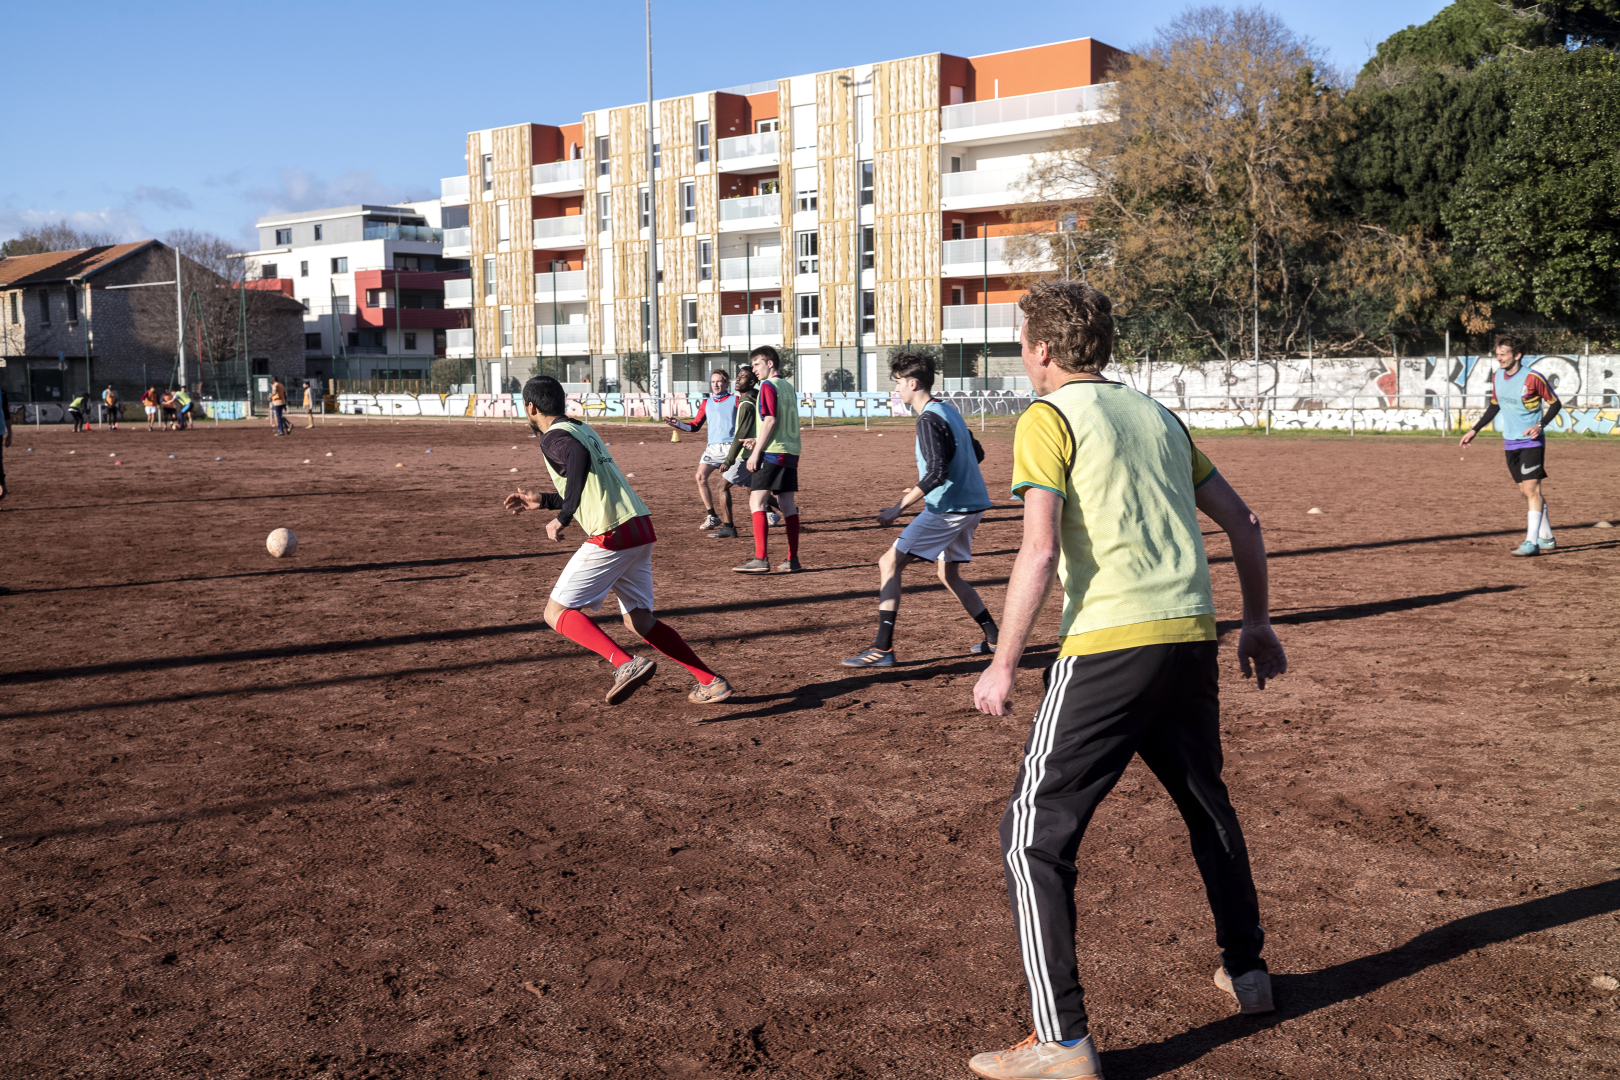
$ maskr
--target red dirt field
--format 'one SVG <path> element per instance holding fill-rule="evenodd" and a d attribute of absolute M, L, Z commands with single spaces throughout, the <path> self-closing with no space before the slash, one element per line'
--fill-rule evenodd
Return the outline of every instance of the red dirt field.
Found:
<path fill-rule="evenodd" d="M 916 475 L 908 428 L 816 430 L 805 446 L 803 576 L 738 577 L 747 542 L 706 540 L 690 476 L 702 447 L 632 426 L 602 429 L 657 517 L 659 609 L 740 691 L 720 708 L 688 705 L 689 677 L 671 662 L 623 708 L 603 705 L 608 666 L 543 627 L 543 600 L 579 535 L 548 543 L 542 514 L 507 516 L 499 504 L 514 482 L 546 484 L 537 446 L 518 425 L 343 424 L 274 439 L 262 428 L 82 435 L 21 429 L 6 456 L 12 495 L 1 506 L 0 669 L 0 989 L 5 1077 L 143 1078 L 966 1077 L 968 1055 L 1017 1042 L 1030 1027 L 995 835 L 1052 648 L 1056 604 L 1050 605 L 1009 718 L 972 710 L 974 625 L 926 568 L 910 570 L 892 671 L 857 672 L 837 664 L 871 640 L 878 556 L 895 534 L 872 519 Z M 1140 763 L 1104 804 L 1080 850 L 1081 967 L 1109 1079 L 1620 1076 L 1620 972 L 1619 534 L 1591 524 L 1620 518 L 1620 442 L 1559 439 L 1548 454 L 1557 554 L 1513 560 L 1525 515 L 1494 444 L 1461 451 L 1445 438 L 1205 436 L 1199 442 L 1261 516 L 1273 554 L 1273 604 L 1292 670 L 1261 693 L 1235 672 L 1236 584 L 1223 538 L 1208 538 L 1222 623 L 1227 776 L 1252 849 L 1280 1011 L 1245 1019 L 1213 985 L 1212 926 L 1179 818 Z M 1018 507 L 999 494 L 967 574 L 998 614 L 1020 529 Z M 992 493 L 1007 491 L 1012 439 L 1009 426 L 985 434 Z M 271 560 L 263 538 L 278 525 L 299 533 L 296 558 Z"/>

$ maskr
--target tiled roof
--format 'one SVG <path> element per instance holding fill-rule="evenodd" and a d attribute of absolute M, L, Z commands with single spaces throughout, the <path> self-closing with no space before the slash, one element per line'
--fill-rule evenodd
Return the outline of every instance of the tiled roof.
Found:
<path fill-rule="evenodd" d="M 0 259 L 0 288 L 10 288 L 61 281 L 93 274 L 157 241 L 148 240 L 132 243 L 22 256 Z"/>

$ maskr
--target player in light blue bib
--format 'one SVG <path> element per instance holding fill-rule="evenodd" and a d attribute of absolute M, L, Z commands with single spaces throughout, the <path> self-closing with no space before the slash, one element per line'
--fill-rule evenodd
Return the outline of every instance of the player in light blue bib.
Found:
<path fill-rule="evenodd" d="M 1461 438 L 1460 446 L 1467 446 L 1479 432 L 1499 417 L 1509 473 L 1527 500 L 1527 532 L 1525 540 L 1512 554 L 1516 556 L 1534 556 L 1556 549 L 1550 522 L 1550 512 L 1542 491 L 1542 482 L 1547 476 L 1545 465 L 1545 429 L 1561 409 L 1561 402 L 1546 379 L 1523 363 L 1522 341 L 1514 335 L 1498 335 L 1495 352 L 1498 369 L 1492 372 L 1489 406 L 1470 431 Z"/>
<path fill-rule="evenodd" d="M 723 478 L 722 493 L 724 508 L 724 523 L 716 512 L 714 499 L 708 481 L 711 475 L 724 469 L 737 427 L 739 396 L 730 390 L 730 379 L 724 370 L 716 369 L 710 375 L 711 394 L 703 399 L 691 421 L 665 420 L 666 424 L 682 432 L 693 433 L 707 428 L 707 444 L 698 466 L 695 477 L 706 514 L 701 531 L 717 530 L 734 538 L 737 534 L 733 523 L 732 506 L 732 483 Z"/>

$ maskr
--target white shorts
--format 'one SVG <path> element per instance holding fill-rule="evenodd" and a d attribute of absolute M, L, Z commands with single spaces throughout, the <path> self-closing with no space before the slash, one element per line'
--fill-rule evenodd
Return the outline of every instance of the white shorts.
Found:
<path fill-rule="evenodd" d="M 149 405 L 144 407 L 145 413 L 149 417 L 154 416 L 157 412 L 157 407 Z"/>
<path fill-rule="evenodd" d="M 609 591 L 616 593 L 622 614 L 637 608 L 654 610 L 654 596 L 651 562 L 653 543 L 616 551 L 585 542 L 573 555 L 562 571 L 550 595 L 552 600 L 569 609 L 599 610 Z"/>
<path fill-rule="evenodd" d="M 894 544 L 896 551 L 931 562 L 943 556 L 950 562 L 966 563 L 972 560 L 972 538 L 984 512 L 957 514 L 939 514 L 924 508 L 904 530 Z"/>
<path fill-rule="evenodd" d="M 718 468 L 723 468 L 730 449 L 730 443 L 722 444 L 708 444 L 700 460 L 700 465 L 706 465 Z"/>

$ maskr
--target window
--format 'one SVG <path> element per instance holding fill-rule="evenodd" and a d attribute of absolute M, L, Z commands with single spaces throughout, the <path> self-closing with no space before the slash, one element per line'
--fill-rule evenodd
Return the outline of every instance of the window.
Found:
<path fill-rule="evenodd" d="M 310 312 L 310 300 L 306 297 L 301 300 L 302 307 L 306 315 Z"/>
<path fill-rule="evenodd" d="M 333 313 L 342 315 L 350 313 L 350 298 L 345 295 L 341 296 L 334 296 L 332 302 L 332 307 Z"/>
<path fill-rule="evenodd" d="M 954 174 L 962 172 L 962 158 L 959 156 L 951 156 L 949 159 L 949 172 Z"/>
<path fill-rule="evenodd" d="M 497 242 L 509 242 L 511 238 L 511 222 L 510 205 L 505 202 L 497 203 Z"/>
<path fill-rule="evenodd" d="M 861 262 L 860 269 L 865 270 L 874 268 L 875 261 L 874 240 L 874 227 L 866 226 L 861 229 Z"/>
<path fill-rule="evenodd" d="M 796 258 L 796 275 L 818 274 L 819 233 L 815 231 L 801 231 L 796 234 L 795 242 Z"/>
<path fill-rule="evenodd" d="M 292 228 L 281 229 L 279 228 L 275 230 L 275 244 L 279 246 L 292 244 Z"/>
<path fill-rule="evenodd" d="M 950 292 L 951 297 L 950 302 L 950 306 L 962 306 L 965 302 L 965 289 L 961 286 L 952 286 Z"/>
<path fill-rule="evenodd" d="M 954 240 L 966 239 L 966 230 L 965 221 L 958 219 L 951 220 L 951 231 L 950 238 Z"/>
<path fill-rule="evenodd" d="M 308 278 L 309 274 L 309 262 L 306 260 L 300 262 L 300 277 Z"/>
<path fill-rule="evenodd" d="M 873 204 L 874 192 L 874 162 L 869 161 L 860 163 L 860 206 L 868 206 Z"/>
<path fill-rule="evenodd" d="M 709 281 L 713 279 L 712 241 L 703 240 L 698 243 L 698 264 L 700 281 Z"/>
<path fill-rule="evenodd" d="M 650 194 L 648 188 L 641 188 L 639 192 L 640 212 L 639 219 L 641 228 L 650 228 L 651 204 Z"/>
<path fill-rule="evenodd" d="M 780 192 L 780 178 L 770 178 L 759 181 L 757 187 L 757 194 L 762 195 L 778 195 Z"/>
<path fill-rule="evenodd" d="M 404 342 L 403 349 L 407 351 L 415 351 L 417 348 L 417 334 L 413 331 L 404 332 Z"/>
<path fill-rule="evenodd" d="M 512 312 L 510 308 L 503 308 L 499 313 L 499 320 L 500 340 L 502 348 L 510 348 L 513 343 L 512 320 Z"/>
<path fill-rule="evenodd" d="M 611 193 L 602 193 L 597 196 L 598 218 L 598 233 L 608 233 L 611 228 Z"/>
<path fill-rule="evenodd" d="M 568 272 L 570 268 L 567 260 L 551 260 L 549 264 L 549 270 L 554 273 L 559 273 Z"/>
<path fill-rule="evenodd" d="M 606 136 L 598 136 L 595 141 L 596 176 L 609 176 L 610 168 L 610 138 Z"/>
<path fill-rule="evenodd" d="M 383 296 L 384 290 L 380 289 L 367 289 L 365 296 L 365 306 L 369 308 L 374 308 L 386 305 Z"/>
<path fill-rule="evenodd" d="M 682 212 L 681 220 L 683 224 L 695 224 L 695 183 L 687 182 L 682 185 Z"/>
<path fill-rule="evenodd" d="M 486 300 L 495 298 L 496 293 L 496 259 L 492 256 L 486 256 L 483 261 L 483 294 Z"/>
<path fill-rule="evenodd" d="M 794 169 L 795 201 L 795 212 L 815 211 L 817 207 L 818 168 L 812 167 Z"/>
<path fill-rule="evenodd" d="M 481 160 L 481 169 L 482 191 L 493 191 L 493 156 L 489 154 L 483 154 Z"/>
<path fill-rule="evenodd" d="M 819 294 L 814 293 L 801 294 L 797 297 L 798 309 L 798 332 L 799 337 L 819 335 Z"/>
<path fill-rule="evenodd" d="M 278 265 L 274 263 L 262 264 L 261 273 L 261 278 L 268 279 L 273 279 L 277 277 Z"/>
<path fill-rule="evenodd" d="M 40 314 L 40 324 L 43 326 L 50 326 L 51 322 L 47 290 L 41 289 L 38 294 Z"/>
<path fill-rule="evenodd" d="M 66 290 L 67 310 L 67 319 L 70 324 L 77 322 L 79 317 L 78 310 L 78 290 L 71 286 Z"/>
<path fill-rule="evenodd" d="M 422 262 L 423 257 L 395 253 L 394 258 L 394 270 L 415 272 L 423 269 Z M 428 266 L 424 269 L 432 269 L 432 256 L 427 257 Z"/>
<path fill-rule="evenodd" d="M 695 341 L 698 337 L 698 302 L 694 299 L 683 300 L 684 337 L 686 341 Z"/>
<path fill-rule="evenodd" d="M 795 105 L 792 110 L 792 133 L 794 149 L 813 148 L 817 143 L 816 114 L 816 105 L 812 103 L 804 105 Z"/>
<path fill-rule="evenodd" d="M 18 293 L 14 292 L 9 295 L 10 322 L 13 326 L 19 324 L 19 308 Z"/>
<path fill-rule="evenodd" d="M 696 121 L 694 138 L 696 153 L 695 160 L 699 163 L 710 161 L 710 121 Z"/>
<path fill-rule="evenodd" d="M 756 133 L 774 132 L 779 130 L 779 118 L 771 118 L 757 121 L 755 127 Z"/>
<path fill-rule="evenodd" d="M 344 274 L 348 272 L 348 261 L 347 257 L 339 257 L 330 259 L 331 269 L 331 273 L 336 274 Z"/>
<path fill-rule="evenodd" d="M 304 334 L 306 351 L 320 351 L 322 348 L 322 335 L 317 332 Z"/>
<path fill-rule="evenodd" d="M 861 331 L 862 335 L 875 333 L 875 293 L 869 290 L 861 292 L 862 302 L 862 322 Z"/>
<path fill-rule="evenodd" d="M 313 235 L 314 241 L 319 242 L 323 239 L 323 224 L 315 224 L 313 227 Z"/>
<path fill-rule="evenodd" d="M 655 170 L 661 168 L 661 143 L 655 141 L 653 145 L 653 167 Z"/>
<path fill-rule="evenodd" d="M 856 143 L 869 143 L 872 137 L 873 123 L 873 97 L 868 94 L 857 98 L 856 127 Z"/>
<path fill-rule="evenodd" d="M 964 87 L 960 86 L 952 85 L 948 87 L 948 103 L 952 105 L 962 104 L 965 100 L 964 93 Z"/>

